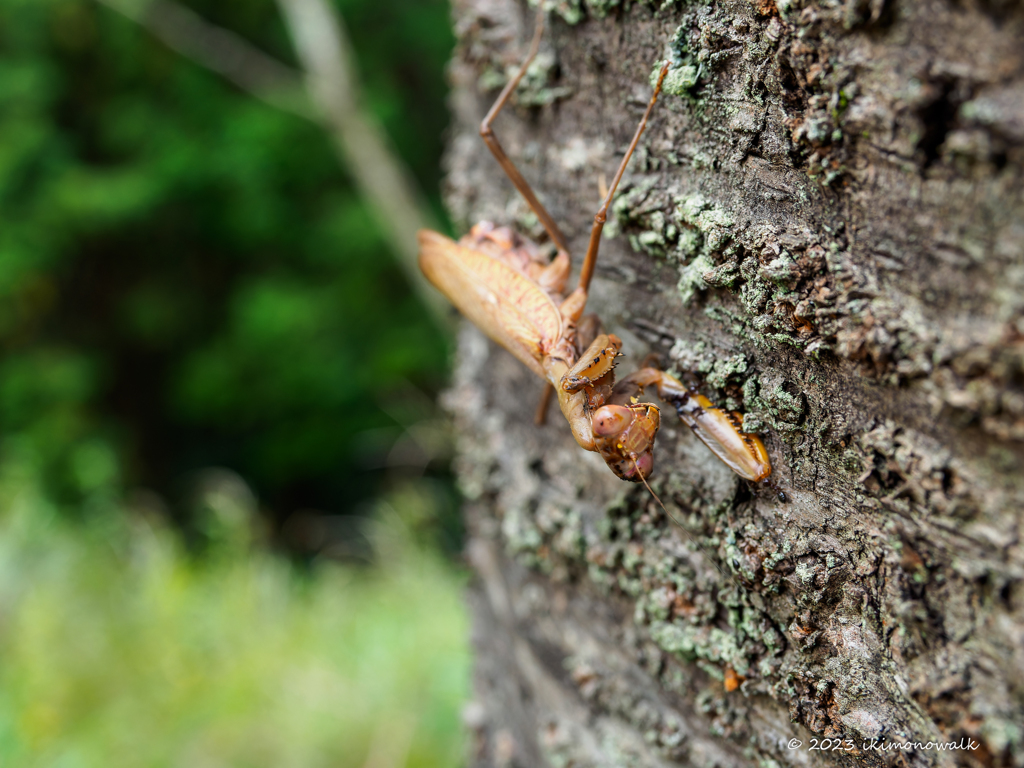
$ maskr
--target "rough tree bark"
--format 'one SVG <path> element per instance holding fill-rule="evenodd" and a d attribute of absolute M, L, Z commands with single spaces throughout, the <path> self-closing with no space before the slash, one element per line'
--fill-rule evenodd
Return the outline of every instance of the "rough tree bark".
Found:
<path fill-rule="evenodd" d="M 541 384 L 510 356 L 467 327 L 460 337 L 458 373 L 445 402 L 455 415 L 460 441 L 457 471 L 467 497 L 468 553 L 479 579 L 471 597 L 477 665 L 472 766 L 1024 765 L 1024 553 L 1020 547 L 1024 444 L 1024 8 L 1011 0 L 711 0 L 707 3 L 558 0 L 537 61 L 495 130 L 582 254 L 603 175 L 610 178 L 651 92 L 650 74 L 669 51 L 680 61 L 624 181 L 598 267 L 590 305 L 625 342 L 624 372 L 653 350 L 681 372 L 695 372 L 711 400 L 738 409 L 764 438 L 788 502 L 739 480 L 665 411 L 653 486 L 686 530 L 669 521 L 643 489 L 615 479 L 596 455 L 579 450 L 554 408 L 544 428 L 531 423 Z M 460 227 L 484 218 L 542 234 L 476 134 L 480 118 L 526 50 L 534 12 L 517 0 L 456 0 L 459 47 L 451 69 L 455 125 L 449 157 L 449 204 Z M 833 752 L 810 749 L 829 737 L 849 740 Z M 928 741 L 978 747 L 943 752 Z M 921 742 L 885 751 L 886 742 Z"/>

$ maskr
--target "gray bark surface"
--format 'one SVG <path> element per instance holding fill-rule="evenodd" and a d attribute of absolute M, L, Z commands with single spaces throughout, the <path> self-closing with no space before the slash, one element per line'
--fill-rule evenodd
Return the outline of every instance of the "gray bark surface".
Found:
<path fill-rule="evenodd" d="M 738 410 L 766 442 L 786 502 L 737 478 L 664 408 L 653 485 L 679 526 L 639 487 L 616 480 L 597 456 L 578 449 L 556 408 L 543 428 L 531 422 L 542 385 L 517 361 L 469 327 L 461 333 L 456 378 L 445 399 L 459 434 L 458 476 L 467 498 L 468 556 L 478 576 L 471 598 L 477 659 L 472 766 L 778 766 L 799 765 L 1024 766 L 1024 554 L 1019 543 L 1024 484 L 1024 9 L 1014 1 L 792 0 L 695 4 L 559 0 L 551 13 L 539 58 L 494 130 L 569 237 L 578 266 L 600 198 L 601 175 L 610 180 L 651 93 L 650 74 L 671 49 L 679 61 L 620 189 L 592 288 L 590 309 L 625 340 L 622 374 L 653 350 L 716 403 Z M 460 229 L 486 218 L 540 239 L 542 232 L 477 135 L 480 119 L 527 49 L 534 11 L 515 0 L 457 0 L 448 201 Z M 927 742 L 974 744 L 974 749 L 939 750 Z M 812 750 L 829 738 L 847 740 L 835 750 Z"/>

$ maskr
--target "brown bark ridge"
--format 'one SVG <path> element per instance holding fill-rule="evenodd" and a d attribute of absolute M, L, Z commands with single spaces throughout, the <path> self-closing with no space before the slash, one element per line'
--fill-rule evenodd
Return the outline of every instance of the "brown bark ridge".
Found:
<path fill-rule="evenodd" d="M 1024 766 L 1024 561 L 1019 532 L 1024 495 L 1024 7 L 1011 0 L 712 0 L 708 3 L 547 0 L 551 11 L 541 53 L 494 130 L 566 232 L 577 260 L 585 249 L 591 218 L 650 95 L 652 71 L 670 52 L 677 64 L 617 197 L 593 286 L 591 307 L 625 342 L 624 373 L 652 350 L 716 402 L 745 413 L 747 427 L 763 436 L 788 503 L 737 478 L 665 410 L 652 483 L 679 526 L 639 487 L 616 480 L 596 455 L 579 450 L 554 408 L 544 428 L 531 423 L 541 385 L 518 362 L 468 327 L 461 332 L 455 380 L 444 401 L 456 420 L 474 587 L 475 703 L 469 711 L 473 766 L 782 766 L 795 765 Z M 460 229 L 484 218 L 541 239 L 542 232 L 477 135 L 479 120 L 528 47 L 534 11 L 518 0 L 455 0 L 458 50 L 452 66 L 454 127 L 448 160 L 448 202 Z"/>

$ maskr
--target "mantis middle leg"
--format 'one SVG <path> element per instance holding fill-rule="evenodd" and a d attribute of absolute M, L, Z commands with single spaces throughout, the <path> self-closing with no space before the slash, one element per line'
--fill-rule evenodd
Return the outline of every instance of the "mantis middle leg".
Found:
<path fill-rule="evenodd" d="M 595 216 L 588 247 L 581 270 L 579 281 L 579 288 L 587 291 L 593 275 L 604 225 L 607 219 L 607 213 L 617 188 L 632 155 L 646 126 L 651 113 L 661 91 L 664 79 L 671 63 L 666 61 L 660 71 L 654 92 L 639 125 L 618 169 L 606 196 L 601 206 Z"/>

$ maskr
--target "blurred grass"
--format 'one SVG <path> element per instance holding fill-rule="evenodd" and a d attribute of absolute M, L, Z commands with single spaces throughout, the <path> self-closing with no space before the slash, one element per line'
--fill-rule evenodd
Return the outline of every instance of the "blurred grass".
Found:
<path fill-rule="evenodd" d="M 467 626 L 461 601 L 462 577 L 434 554 L 413 545 L 399 510 L 386 500 L 377 503 L 373 536 L 379 564 L 367 569 L 320 561 L 304 572 L 248 542 L 253 519 L 248 492 L 238 482 L 211 485 L 204 500 L 214 536 L 202 558 L 185 552 L 177 535 L 142 510 L 94 509 L 88 523 L 73 523 L 48 504 L 26 465 L 16 472 L 8 465 L 0 482 L 3 513 L 0 523 L 0 766 L 144 766 L 362 766 L 400 766 L 454 766 L 463 762 L 458 713 L 468 686 Z"/>

